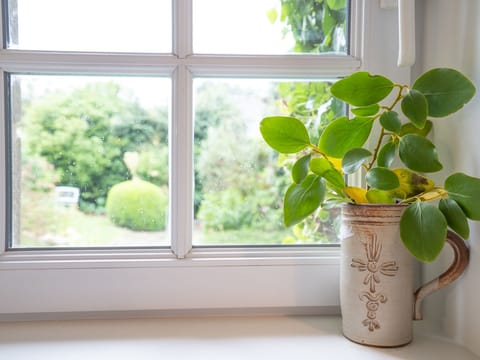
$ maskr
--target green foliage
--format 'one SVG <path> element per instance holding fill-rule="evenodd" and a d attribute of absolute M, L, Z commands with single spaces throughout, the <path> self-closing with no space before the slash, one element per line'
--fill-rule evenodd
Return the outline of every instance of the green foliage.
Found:
<path fill-rule="evenodd" d="M 402 111 L 405 115 L 411 122 L 411 123 L 421 130 L 424 127 L 427 119 L 428 109 L 428 104 L 425 96 L 420 92 L 414 89 L 410 89 L 401 102 Z M 397 129 L 400 130 L 400 128 Z"/>
<path fill-rule="evenodd" d="M 469 226 L 467 218 L 465 214 L 461 208 L 455 200 L 449 198 L 445 198 L 440 200 L 439 204 L 439 208 L 447 220 L 448 226 L 458 234 L 465 239 L 468 239 L 470 231 L 469 230 Z"/>
<path fill-rule="evenodd" d="M 311 174 L 306 177 L 300 184 L 292 184 L 288 189 L 285 195 L 284 204 L 284 223 L 288 226 L 298 223 L 314 212 L 322 202 L 325 194 L 325 187 L 324 182 L 320 176 Z"/>
<path fill-rule="evenodd" d="M 281 194 L 286 186 L 287 178 L 284 172 L 275 168 L 275 160 L 260 141 L 251 138 L 243 120 L 238 115 L 234 117 L 225 119 L 218 125 L 210 128 L 204 141 L 200 145 L 199 154 L 196 160 L 197 182 L 201 187 L 203 194 L 196 217 L 207 231 L 213 230 L 218 231 L 249 228 L 255 228 L 267 230 L 281 228 Z"/>
<path fill-rule="evenodd" d="M 199 211 L 198 216 L 206 230 L 235 230 L 250 227 L 253 221 L 255 205 L 244 200 L 245 198 L 238 189 L 229 189 L 217 192 L 206 193 L 202 202 L 202 205 Z"/>
<path fill-rule="evenodd" d="M 25 156 L 30 157 L 41 156 L 53 165 L 59 177 L 58 185 L 74 186 L 80 188 L 80 207 L 85 211 L 93 211 L 104 206 L 107 192 L 115 184 L 130 178 L 131 176 L 123 161 L 123 151 L 139 149 L 146 142 L 154 142 L 155 134 L 161 128 L 160 123 L 166 119 L 152 118 L 134 101 L 126 100 L 120 97 L 120 87 L 113 83 L 93 83 L 69 92 L 51 93 L 29 106 L 22 121 L 22 127 L 25 132 L 25 146 L 27 150 Z"/>
<path fill-rule="evenodd" d="M 281 153 L 295 153 L 302 150 L 310 144 L 308 132 L 303 123 L 295 118 L 278 116 L 276 117 L 268 117 L 263 119 L 260 125 L 260 130 L 264 139 L 272 148 Z"/>
<path fill-rule="evenodd" d="M 345 38 L 347 37 L 345 33 L 346 27 L 346 0 L 340 0 L 316 1 L 281 0 L 281 12 L 279 17 L 277 9 L 273 9 L 267 14 L 271 22 L 279 21 L 285 24 L 284 33 L 292 35 L 295 41 L 295 46 L 293 52 L 312 53 L 338 51 L 344 51 L 346 43 Z"/>
<path fill-rule="evenodd" d="M 344 156 L 342 160 L 342 169 L 346 174 L 350 174 L 354 173 L 361 167 L 365 160 L 372 156 L 372 154 L 369 150 L 362 148 L 354 148 L 347 151 Z"/>
<path fill-rule="evenodd" d="M 362 147 L 368 138 L 370 134 L 373 124 L 373 118 L 361 118 L 357 117 L 353 119 L 349 119 L 346 117 L 341 117 L 329 124 L 322 134 L 318 143 L 318 147 L 322 153 L 335 158 L 342 158 L 350 149 Z"/>
<path fill-rule="evenodd" d="M 422 172 L 436 172 L 444 168 L 438 159 L 436 148 L 432 142 L 426 138 L 415 134 L 408 134 L 401 137 L 399 144 L 399 156 L 402 162 L 411 170 Z"/>
<path fill-rule="evenodd" d="M 54 185 L 58 180 L 58 176 L 53 165 L 49 163 L 46 159 L 38 156 L 22 156 L 22 168 L 21 175 L 22 191 L 28 190 L 47 193 L 53 191 L 55 186 Z"/>
<path fill-rule="evenodd" d="M 292 178 L 294 182 L 298 184 L 301 183 L 308 174 L 311 155 L 306 155 L 296 161 L 292 168 Z"/>
<path fill-rule="evenodd" d="M 445 181 L 444 186 L 448 193 L 449 197 L 457 202 L 465 213 L 467 217 L 473 220 L 480 220 L 480 179 L 461 173 L 456 173 L 449 176 Z"/>
<path fill-rule="evenodd" d="M 169 171 L 168 162 L 168 146 L 154 147 L 152 146 L 144 148 L 139 154 L 138 161 L 135 171 L 136 175 L 142 179 L 152 183 L 158 186 L 163 186 L 168 184 Z"/>
<path fill-rule="evenodd" d="M 441 211 L 435 205 L 419 201 L 410 204 L 403 214 L 400 223 L 400 232 L 402 241 L 408 250 L 417 258 L 425 262 L 429 262 L 434 260 L 438 256 L 444 245 L 447 233 L 447 222 Z"/>
<path fill-rule="evenodd" d="M 330 90 L 333 96 L 346 102 L 354 106 L 368 106 L 373 105 L 386 98 L 393 89 L 394 85 L 392 81 L 382 76 L 377 75 L 373 76 L 367 72 L 357 72 L 342 80 L 335 83 Z"/>
<path fill-rule="evenodd" d="M 428 115 L 435 117 L 444 117 L 453 113 L 461 109 L 465 104 L 471 100 L 475 93 L 475 87 L 469 79 L 459 72 L 453 69 L 443 68 L 437 68 L 426 72 L 415 81 L 412 88 L 418 91 L 424 95 L 428 103 Z"/>
<path fill-rule="evenodd" d="M 399 180 L 397 176 L 394 172 L 389 169 L 381 167 L 376 167 L 369 170 L 366 174 L 365 178 L 368 185 L 373 188 L 381 190 L 392 190 L 397 188 L 400 184 Z"/>
<path fill-rule="evenodd" d="M 134 230 L 139 230 L 152 231 L 165 229 L 166 225 L 166 218 L 168 203 L 167 194 L 165 190 L 151 183 L 137 179 L 120 182 L 113 186 L 108 193 L 106 204 L 107 213 L 111 221 L 116 225 Z"/>
<path fill-rule="evenodd" d="M 403 243 L 414 256 L 423 261 L 433 261 L 444 245 L 448 226 L 465 238 L 469 235 L 467 218 L 480 221 L 480 179 L 461 173 L 453 174 L 447 178 L 443 187 L 435 185 L 432 180 L 418 172 L 436 172 L 442 169 L 435 145 L 427 138 L 433 123 L 426 116 L 441 117 L 457 111 L 473 97 L 476 89 L 465 76 L 453 69 L 434 69 L 418 77 L 412 89 L 406 85 L 396 84 L 382 76 L 359 72 L 340 80 L 331 87 L 331 93 L 356 108 L 353 112 L 356 117 L 350 118 L 344 116 L 334 119 L 322 132 L 317 146 L 305 136 L 306 127 L 302 128 L 299 121 L 292 117 L 273 121 L 266 118 L 269 123 L 268 131 L 261 132 L 267 143 L 278 151 L 286 150 L 298 159 L 295 167 L 294 182 L 284 195 L 284 222 L 287 226 L 300 222 L 328 204 L 346 202 L 358 203 L 409 204 L 401 219 L 400 230 Z M 364 189 L 346 186 L 343 180 L 343 173 L 351 174 L 361 170 L 368 188 Z M 397 155 L 405 168 L 390 169 Z M 375 139 L 370 139 L 373 125 L 378 120 L 379 130 Z M 383 104 L 388 95 L 393 95 L 389 104 Z M 434 200 L 441 200 L 438 206 L 427 203 Z M 371 149 L 363 148 L 364 144 L 374 144 Z M 273 140 L 272 134 L 282 134 Z M 341 170 L 337 163 L 340 158 L 342 165 Z M 294 127 L 296 131 L 282 131 Z"/>

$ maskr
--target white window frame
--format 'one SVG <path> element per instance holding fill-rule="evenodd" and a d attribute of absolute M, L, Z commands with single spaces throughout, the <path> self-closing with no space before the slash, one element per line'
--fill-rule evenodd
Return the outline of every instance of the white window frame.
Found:
<path fill-rule="evenodd" d="M 67 53 L 0 49 L 0 82 L 4 84 L 6 73 L 24 72 L 65 74 L 76 73 L 107 75 L 166 75 L 172 77 L 174 98 L 170 128 L 171 167 L 170 176 L 170 215 L 171 249 L 126 248 L 54 250 L 6 250 L 4 234 L 0 240 L 0 320 L 39 317 L 51 318 L 60 313 L 68 317 L 92 312 L 141 311 L 165 314 L 196 313 L 332 313 L 338 312 L 339 247 L 228 247 L 200 248 L 192 247 L 193 195 L 193 130 L 192 77 L 197 76 L 223 77 L 245 75 L 256 77 L 321 78 L 346 75 L 360 69 L 386 74 L 399 81 L 409 81 L 409 69 L 396 69 L 396 11 L 381 9 L 377 1 L 351 0 L 351 48 L 349 56 L 322 56 L 320 61 L 317 55 L 259 56 L 222 56 L 192 55 L 191 16 L 192 7 L 191 0 L 178 0 L 174 3 L 174 55 L 87 53 Z M 3 170 L 0 176 L 0 229 L 6 229 L 6 176 Z M 0 128 L 0 169 L 7 169 L 5 136 L 5 125 Z M 5 124 L 5 90 L 3 85 L 0 89 L 0 116 Z M 385 51 L 391 43 L 393 51 Z"/>

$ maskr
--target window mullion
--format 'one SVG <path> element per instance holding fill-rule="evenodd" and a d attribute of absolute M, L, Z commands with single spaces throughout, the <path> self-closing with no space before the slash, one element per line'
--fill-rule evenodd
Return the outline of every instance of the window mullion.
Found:
<path fill-rule="evenodd" d="M 192 76 L 188 69 L 183 65 L 179 65 L 173 75 L 173 93 L 172 110 L 170 132 L 170 187 L 171 208 L 170 215 L 170 227 L 172 243 L 172 250 L 178 258 L 183 258 L 189 253 L 192 247 L 193 211 L 193 106 Z"/>
<path fill-rule="evenodd" d="M 188 55 L 192 53 L 192 0 L 173 0 L 173 22 L 174 26 L 173 31 L 173 54 L 177 56 L 180 59 L 184 59 Z"/>

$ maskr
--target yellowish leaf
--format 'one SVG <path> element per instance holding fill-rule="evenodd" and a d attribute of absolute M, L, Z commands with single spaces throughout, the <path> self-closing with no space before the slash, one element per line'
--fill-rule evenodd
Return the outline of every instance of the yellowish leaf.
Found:
<path fill-rule="evenodd" d="M 345 194 L 355 203 L 359 204 L 362 203 L 367 203 L 369 202 L 366 196 L 366 190 L 362 188 L 357 187 L 353 187 L 347 186 L 344 190 Z"/>

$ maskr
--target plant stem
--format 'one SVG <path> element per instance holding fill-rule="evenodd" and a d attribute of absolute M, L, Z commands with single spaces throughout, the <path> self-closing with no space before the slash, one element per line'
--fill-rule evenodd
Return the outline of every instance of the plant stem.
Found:
<path fill-rule="evenodd" d="M 379 136 L 373 154 L 371 162 L 368 165 L 366 169 L 367 171 L 371 169 L 376 161 L 378 156 L 378 153 L 382 144 L 383 137 L 387 134 L 384 129 L 385 128 L 381 127 L 380 135 Z M 390 106 L 382 107 L 386 111 L 392 111 L 398 103 L 403 97 L 403 89 L 407 88 L 407 86 L 399 84 L 394 84 L 394 86 L 398 88 L 398 92 L 396 97 L 395 99 Z"/>

